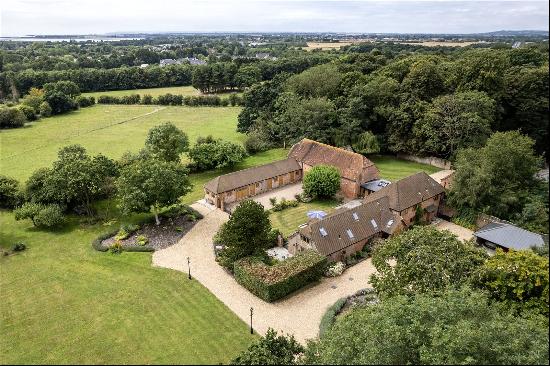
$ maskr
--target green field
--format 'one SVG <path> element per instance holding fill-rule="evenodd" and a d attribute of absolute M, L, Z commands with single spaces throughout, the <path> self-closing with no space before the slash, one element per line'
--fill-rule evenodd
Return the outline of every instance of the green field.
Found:
<path fill-rule="evenodd" d="M 2 173 L 24 181 L 38 168 L 48 166 L 56 159 L 58 150 L 62 147 L 71 144 L 81 144 L 92 154 L 102 153 L 112 158 L 118 158 L 126 151 L 136 152 L 143 147 L 148 130 L 155 125 L 170 121 L 187 133 L 192 142 L 199 136 L 211 135 L 235 142 L 242 142 L 245 136 L 236 132 L 236 121 L 240 108 L 236 107 L 184 107 L 97 105 L 63 115 L 44 119 L 29 124 L 24 128 L 0 131 L 0 165 Z"/>
<path fill-rule="evenodd" d="M 169 93 L 173 94 L 177 94 L 185 96 L 202 95 L 198 90 L 191 86 L 177 86 L 175 87 L 152 88 L 144 89 L 122 90 L 109 91 L 93 92 L 83 93 L 82 95 L 95 97 L 96 99 L 102 95 L 117 96 L 117 97 L 134 94 L 138 94 L 142 96 L 148 94 L 155 97 Z M 214 94 L 222 97 L 226 97 L 232 94 L 228 92 L 224 93 Z"/>

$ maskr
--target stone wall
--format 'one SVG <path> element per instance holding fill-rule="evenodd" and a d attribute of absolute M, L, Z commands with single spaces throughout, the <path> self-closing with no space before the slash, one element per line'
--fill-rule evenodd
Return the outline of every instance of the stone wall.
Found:
<path fill-rule="evenodd" d="M 420 157 L 408 154 L 398 153 L 397 158 L 433 166 L 443 169 L 451 169 L 451 162 L 447 160 L 436 157 Z"/>

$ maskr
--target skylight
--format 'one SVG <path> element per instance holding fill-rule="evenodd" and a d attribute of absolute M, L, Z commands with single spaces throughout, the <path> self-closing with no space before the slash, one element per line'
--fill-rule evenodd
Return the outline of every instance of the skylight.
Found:
<path fill-rule="evenodd" d="M 392 219 L 390 219 L 387 224 L 388 229 L 390 226 L 391 228 L 392 223 L 393 225 L 394 220 Z"/>
<path fill-rule="evenodd" d="M 324 227 L 320 227 L 322 228 L 319 228 L 319 231 L 321 235 L 322 236 L 324 237 L 328 235 L 328 234 L 325 228 Z"/>
<path fill-rule="evenodd" d="M 352 229 L 347 229 L 346 232 L 349 238 L 352 239 L 354 238 L 354 236 L 351 230 Z"/>
<path fill-rule="evenodd" d="M 355 212 L 353 212 L 352 216 L 355 221 L 358 221 L 359 219 L 359 217 L 357 213 Z"/>
<path fill-rule="evenodd" d="M 375 220 L 373 219 L 370 220 L 372 225 L 375 229 L 377 228 L 377 224 Z"/>

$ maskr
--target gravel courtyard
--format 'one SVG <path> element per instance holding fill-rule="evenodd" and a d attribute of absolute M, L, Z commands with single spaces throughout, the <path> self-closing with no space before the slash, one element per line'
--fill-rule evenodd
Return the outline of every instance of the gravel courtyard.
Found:
<path fill-rule="evenodd" d="M 191 261 L 191 274 L 194 280 L 198 280 L 246 323 L 250 323 L 250 307 L 255 308 L 253 317 L 254 329 L 264 335 L 269 327 L 294 335 L 301 342 L 316 337 L 321 319 L 326 309 L 340 298 L 350 295 L 361 289 L 369 287 L 368 277 L 376 271 L 368 259 L 348 269 L 342 276 L 335 278 L 325 278 L 318 284 L 311 286 L 288 298 L 272 303 L 267 303 L 253 295 L 237 283 L 232 276 L 216 263 L 212 247 L 212 240 L 213 236 L 221 224 L 228 220 L 228 215 L 220 210 L 214 210 L 196 202 L 192 207 L 204 215 L 204 219 L 200 220 L 178 243 L 168 248 L 157 251 L 153 254 L 152 265 L 187 272 L 187 256 Z"/>

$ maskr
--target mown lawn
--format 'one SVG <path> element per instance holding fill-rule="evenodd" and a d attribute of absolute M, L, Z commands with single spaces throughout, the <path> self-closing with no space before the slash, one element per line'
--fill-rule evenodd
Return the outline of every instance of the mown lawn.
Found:
<path fill-rule="evenodd" d="M 138 94 L 142 96 L 148 94 L 155 97 L 169 93 L 183 95 L 183 96 L 202 95 L 198 90 L 191 86 L 177 86 L 175 87 L 169 87 L 155 88 L 141 89 L 123 90 L 107 91 L 93 92 L 83 93 L 83 95 L 88 96 L 93 96 L 97 99 L 101 95 L 117 96 L 117 97 L 134 94 Z M 224 93 L 214 94 L 223 97 L 227 97 L 232 93 L 226 92 L 228 93 Z"/>
<path fill-rule="evenodd" d="M 288 208 L 284 210 L 270 213 L 269 217 L 273 228 L 281 230 L 281 231 L 285 237 L 298 230 L 298 226 L 308 221 L 307 212 L 311 210 L 322 210 L 330 214 L 338 204 L 335 200 L 316 200 L 308 203 L 301 203 L 296 207 Z"/>
<path fill-rule="evenodd" d="M 97 105 L 63 115 L 43 119 L 29 124 L 24 128 L 0 131 L 0 166 L 3 174 L 25 181 L 37 168 L 48 167 L 56 159 L 58 150 L 62 147 L 71 144 L 81 144 L 92 154 L 102 153 L 112 158 L 118 158 L 126 151 L 136 152 L 143 147 L 148 130 L 154 126 L 169 121 L 187 133 L 192 143 L 200 136 L 210 135 L 237 143 L 244 141 L 244 135 L 236 132 L 237 116 L 241 108 L 235 107 L 184 107 Z"/>
<path fill-rule="evenodd" d="M 196 281 L 189 281 L 184 273 L 152 267 L 150 253 L 126 253 L 115 255 L 94 251 L 89 243 L 99 234 L 120 224 L 120 220 L 107 226 L 102 224 L 86 225 L 74 218 L 61 230 L 56 232 L 40 231 L 33 228 L 31 222 L 15 221 L 11 213 L 0 211 L 0 242 L 4 248 L 17 241 L 22 241 L 29 247 L 25 252 L 0 258 L 0 364 L 33 364 L 40 363 L 63 364 L 215 364 L 228 361 L 240 351 L 248 346 L 252 339 L 245 324 L 210 292 Z M 115 207 L 110 207 L 111 215 L 118 216 Z"/>
<path fill-rule="evenodd" d="M 382 178 L 392 181 L 398 180 L 418 172 L 423 171 L 429 175 L 442 169 L 433 166 L 399 159 L 392 156 L 369 156 L 369 159 L 375 163 L 379 170 Z"/>

